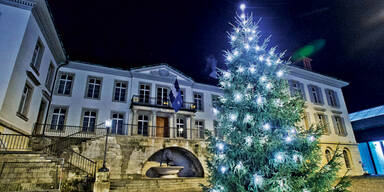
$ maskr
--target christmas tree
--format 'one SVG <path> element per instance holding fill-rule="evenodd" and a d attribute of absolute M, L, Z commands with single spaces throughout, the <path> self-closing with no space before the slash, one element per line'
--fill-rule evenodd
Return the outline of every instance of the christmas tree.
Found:
<path fill-rule="evenodd" d="M 331 160 L 325 165 L 320 165 L 321 157 L 319 143 L 319 138 L 323 130 L 321 125 L 312 127 L 308 129 L 299 126 L 303 115 L 303 108 L 304 102 L 298 96 L 290 95 L 287 81 L 283 78 L 287 70 L 286 66 L 291 63 L 283 60 L 284 53 L 276 53 L 276 47 L 268 48 L 269 38 L 261 39 L 257 23 L 253 21 L 252 14 L 245 14 L 245 6 L 243 3 L 240 7 L 242 13 L 236 17 L 236 23 L 233 27 L 233 32 L 228 33 L 231 49 L 225 52 L 227 69 L 220 71 L 220 85 L 224 93 L 219 102 L 215 106 L 213 110 L 217 117 L 219 133 L 214 136 L 210 134 L 208 138 L 208 158 L 207 162 L 210 173 L 208 178 L 210 185 L 204 187 L 204 191 L 216 192 L 271 191 L 275 192 L 282 191 L 302 192 L 343 191 L 348 184 L 343 178 L 335 185 L 337 171 L 340 165 L 338 159 L 340 155 L 337 150 Z"/>

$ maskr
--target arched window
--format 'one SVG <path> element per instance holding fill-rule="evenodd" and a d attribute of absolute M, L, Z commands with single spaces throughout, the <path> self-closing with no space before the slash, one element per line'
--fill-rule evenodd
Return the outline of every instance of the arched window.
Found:
<path fill-rule="evenodd" d="M 330 149 L 326 149 L 325 152 L 325 154 L 327 162 L 328 162 L 332 159 L 332 155 Z"/>
<path fill-rule="evenodd" d="M 344 148 L 343 153 L 344 159 L 346 168 L 349 169 L 351 169 L 351 161 L 350 156 L 347 150 L 345 149 Z"/>

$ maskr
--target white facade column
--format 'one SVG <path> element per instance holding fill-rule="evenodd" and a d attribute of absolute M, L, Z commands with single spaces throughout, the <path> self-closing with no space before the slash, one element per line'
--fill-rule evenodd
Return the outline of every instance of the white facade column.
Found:
<path fill-rule="evenodd" d="M 132 135 L 137 135 L 138 131 L 138 126 L 137 128 L 138 120 L 138 112 L 137 110 L 133 110 L 132 118 L 132 122 L 130 128 L 131 128 L 130 133 L 131 131 Z"/>
<path fill-rule="evenodd" d="M 150 136 L 155 137 L 156 137 L 156 125 L 157 127 L 156 122 L 157 116 L 156 111 L 153 111 L 151 117 L 152 123 L 151 128 L 149 132 Z"/>
<path fill-rule="evenodd" d="M 185 126 L 186 128 L 187 139 L 192 139 L 192 132 L 191 121 L 191 117 L 189 116 L 187 117 L 186 118 Z"/>

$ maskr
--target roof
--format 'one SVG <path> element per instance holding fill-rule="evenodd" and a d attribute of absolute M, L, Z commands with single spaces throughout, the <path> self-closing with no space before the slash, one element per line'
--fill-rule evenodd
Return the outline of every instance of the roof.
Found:
<path fill-rule="evenodd" d="M 351 121 L 356 121 L 364 119 L 366 119 L 379 116 L 384 115 L 384 105 L 383 105 L 372 108 L 368 109 L 367 109 L 360 111 L 349 114 L 349 117 Z"/>

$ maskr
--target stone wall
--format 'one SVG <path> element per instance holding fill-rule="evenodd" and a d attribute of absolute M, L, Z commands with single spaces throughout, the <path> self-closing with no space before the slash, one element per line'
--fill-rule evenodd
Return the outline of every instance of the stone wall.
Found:
<path fill-rule="evenodd" d="M 352 192 L 380 192 L 384 191 L 384 176 L 354 176 L 356 177 L 351 177 L 352 182 L 350 183 L 352 184 L 350 188 L 348 189 Z"/>
<path fill-rule="evenodd" d="M 149 167 L 147 164 L 152 164 L 147 160 L 155 153 L 165 148 L 176 147 L 187 151 L 194 155 L 199 161 L 204 170 L 205 174 L 207 171 L 207 167 L 205 161 L 205 149 L 206 145 L 203 141 L 199 140 L 174 139 L 162 138 L 153 138 L 118 136 L 114 136 L 108 138 L 108 147 L 106 161 L 106 166 L 110 169 L 111 179 L 128 179 L 134 177 L 144 177 Z M 98 166 L 101 167 L 104 151 L 105 138 L 101 138 L 99 139 L 85 142 L 78 148 L 74 149 L 83 155 L 98 162 Z"/>

